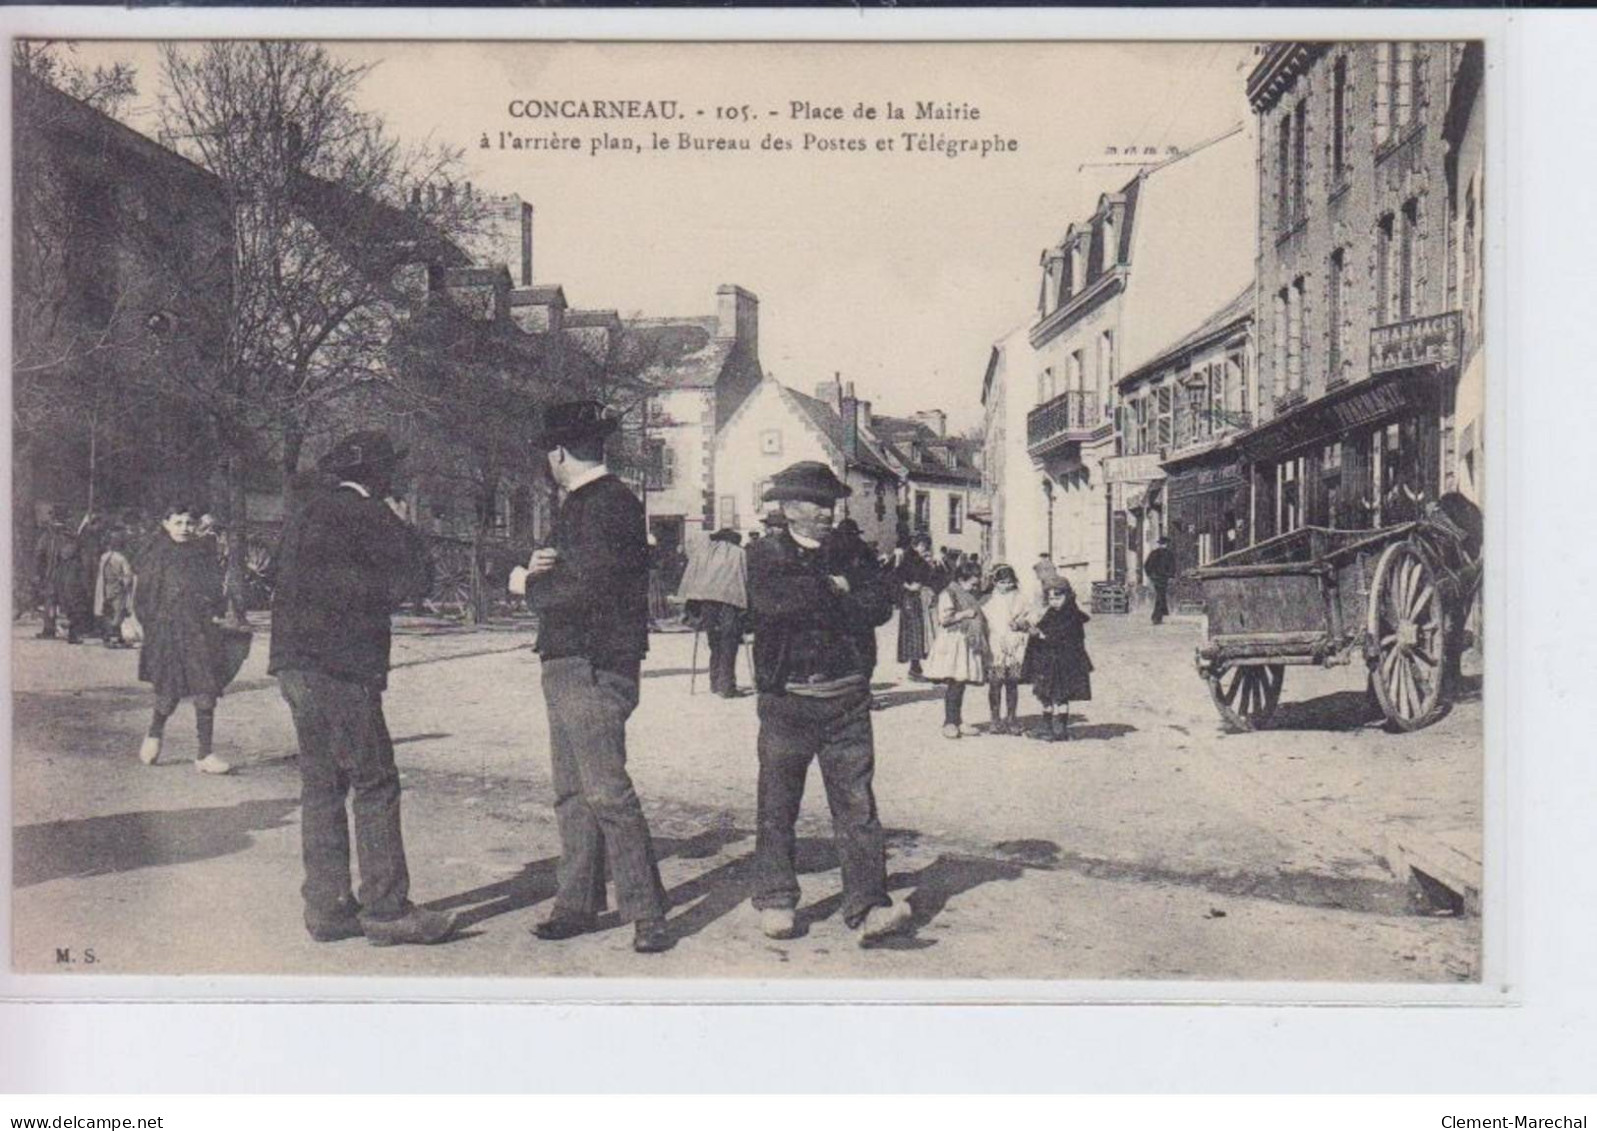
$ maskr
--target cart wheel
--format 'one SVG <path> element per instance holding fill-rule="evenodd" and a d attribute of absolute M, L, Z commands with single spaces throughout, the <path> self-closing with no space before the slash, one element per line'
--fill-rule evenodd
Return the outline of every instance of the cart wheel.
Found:
<path fill-rule="evenodd" d="M 1276 710 L 1284 680 L 1284 665 L 1273 664 L 1234 666 L 1209 675 L 1208 680 L 1212 698 L 1223 719 L 1230 729 L 1238 731 L 1251 731 L 1265 728 Z"/>
<path fill-rule="evenodd" d="M 1438 719 L 1445 707 L 1444 687 L 1449 643 L 1448 616 L 1437 583 L 1437 571 L 1429 556 L 1411 542 L 1398 542 L 1387 548 L 1377 565 L 1369 599 L 1368 625 L 1371 683 L 1385 717 L 1393 727 L 1405 731 L 1419 729 Z"/>

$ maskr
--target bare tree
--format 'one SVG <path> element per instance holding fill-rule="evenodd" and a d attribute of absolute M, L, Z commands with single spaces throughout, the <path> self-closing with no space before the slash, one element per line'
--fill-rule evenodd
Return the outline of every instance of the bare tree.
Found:
<path fill-rule="evenodd" d="M 426 265 L 465 261 L 457 243 L 476 223 L 477 202 L 470 193 L 452 191 L 460 167 L 458 152 L 430 147 L 406 148 L 356 103 L 357 91 L 369 68 L 349 64 L 308 42 L 224 42 L 163 46 L 162 139 L 217 177 L 231 221 L 219 353 L 189 393 L 202 404 L 216 432 L 228 493 L 227 520 L 236 531 L 246 528 L 248 470 L 276 455 L 285 488 L 328 405 L 363 383 L 384 381 L 387 344 L 411 303 L 426 290 Z M 246 539 L 233 538 L 228 569 L 231 592 L 241 593 Z"/>

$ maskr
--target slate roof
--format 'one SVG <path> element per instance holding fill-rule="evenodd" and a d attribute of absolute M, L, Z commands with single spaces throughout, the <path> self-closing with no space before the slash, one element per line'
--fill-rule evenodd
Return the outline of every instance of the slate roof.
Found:
<path fill-rule="evenodd" d="M 1121 378 L 1117 383 L 1122 389 L 1145 377 L 1151 372 L 1164 366 L 1187 350 L 1220 333 L 1233 324 L 1254 317 L 1256 286 L 1252 283 L 1190 332 L 1182 336 L 1140 367 Z"/>
<path fill-rule="evenodd" d="M 655 352 L 656 358 L 643 375 L 643 380 L 657 388 L 668 389 L 707 389 L 715 387 L 733 351 L 735 341 L 718 337 L 719 323 L 715 316 L 700 317 L 635 319 L 627 322 L 627 328 L 641 348 Z"/>
<path fill-rule="evenodd" d="M 893 454 L 904 467 L 907 477 L 955 482 L 979 486 L 982 481 L 982 472 L 976 467 L 974 456 L 982 445 L 977 441 L 955 436 L 940 436 L 928 426 L 916 420 L 886 416 L 873 417 L 871 429 L 878 439 L 891 448 Z"/>
<path fill-rule="evenodd" d="M 782 385 L 778 385 L 780 392 L 804 415 L 808 418 L 839 451 L 847 453 L 847 427 L 840 414 L 825 402 Z M 887 477 L 896 478 L 892 469 L 872 445 L 869 437 L 862 436 L 852 463 L 868 471 Z"/>
<path fill-rule="evenodd" d="M 559 306 L 564 308 L 567 304 L 561 285 L 540 285 L 513 289 L 510 295 L 510 303 L 513 307 L 528 306 Z"/>

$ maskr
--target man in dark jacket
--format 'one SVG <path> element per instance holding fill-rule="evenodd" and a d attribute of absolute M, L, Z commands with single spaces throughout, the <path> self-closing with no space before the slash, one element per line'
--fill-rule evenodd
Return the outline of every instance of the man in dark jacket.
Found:
<path fill-rule="evenodd" d="M 1160 538 L 1156 548 L 1148 555 L 1144 565 L 1144 573 L 1153 587 L 1155 598 L 1151 619 L 1154 625 L 1160 625 L 1169 613 L 1167 597 L 1169 583 L 1175 572 L 1174 561 L 1166 538 Z"/>
<path fill-rule="evenodd" d="M 451 916 L 418 908 L 409 901 L 409 875 L 401 832 L 400 781 L 381 705 L 389 668 L 392 612 L 430 585 L 428 556 L 421 536 L 401 518 L 393 496 L 395 472 L 403 456 L 383 431 L 356 432 L 340 441 L 319 464 L 323 475 L 296 486 L 279 551 L 269 664 L 291 709 L 300 747 L 305 924 L 316 941 L 334 941 L 363 934 L 375 945 L 439 943 L 454 930 Z M 358 903 L 351 892 L 349 821 L 344 808 L 350 793 L 361 879 Z"/>
<path fill-rule="evenodd" d="M 754 906 L 760 911 L 761 930 L 770 938 L 794 938 L 800 890 L 795 871 L 795 828 L 810 762 L 819 760 L 833 820 L 844 888 L 843 917 L 865 946 L 905 926 L 910 910 L 887 895 L 885 842 L 873 792 L 874 754 L 869 676 L 871 658 L 861 635 L 889 620 L 894 604 L 893 583 L 866 554 L 840 561 L 829 541 L 835 502 L 851 492 L 825 464 L 805 461 L 778 472 L 764 499 L 781 503 L 787 525 L 748 551 L 749 599 L 754 622 L 759 728 Z"/>
<path fill-rule="evenodd" d="M 553 910 L 534 930 L 541 939 L 560 940 L 591 931 L 605 906 L 605 863 L 615 883 L 621 919 L 635 923 L 633 949 L 643 953 L 660 952 L 672 945 L 665 924 L 667 904 L 646 820 L 626 767 L 625 725 L 638 702 L 641 661 L 648 649 L 648 543 L 643 505 L 604 464 L 604 442 L 618 424 L 598 403 L 586 401 L 551 406 L 537 444 L 547 451 L 552 476 L 565 494 L 549 546 L 535 551 L 528 566 L 527 604 L 540 615 L 537 645 L 550 724 L 552 775 L 561 852 Z"/>

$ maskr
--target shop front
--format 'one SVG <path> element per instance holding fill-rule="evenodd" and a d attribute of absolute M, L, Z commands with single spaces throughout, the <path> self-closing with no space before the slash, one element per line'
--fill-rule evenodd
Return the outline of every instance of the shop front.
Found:
<path fill-rule="evenodd" d="M 1143 564 L 1166 531 L 1164 492 L 1165 474 L 1158 451 L 1105 458 L 1102 467 L 1110 506 L 1111 551 L 1109 580 L 1124 586 L 1134 601 L 1141 603 L 1147 598 Z"/>
<path fill-rule="evenodd" d="M 1201 451 L 1183 454 L 1166 462 L 1165 494 L 1169 545 L 1177 574 L 1171 586 L 1170 599 L 1174 611 L 1202 611 L 1202 587 L 1188 576 L 1190 572 L 1248 544 L 1248 482 L 1231 439 Z"/>
<path fill-rule="evenodd" d="M 1369 378 L 1292 409 L 1236 441 L 1250 469 L 1251 493 L 1248 521 L 1256 542 L 1306 526 L 1346 529 L 1374 529 L 1418 518 L 1441 494 L 1444 399 L 1454 377 L 1452 367 L 1424 362 L 1383 369 Z"/>

